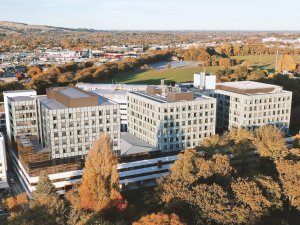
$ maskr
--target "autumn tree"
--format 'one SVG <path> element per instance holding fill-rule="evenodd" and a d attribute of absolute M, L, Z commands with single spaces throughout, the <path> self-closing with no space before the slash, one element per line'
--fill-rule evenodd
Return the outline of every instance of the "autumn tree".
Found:
<path fill-rule="evenodd" d="M 217 134 L 216 134 L 209 137 L 205 138 L 200 142 L 200 146 L 199 149 L 206 152 L 207 153 L 212 155 L 213 154 L 217 151 L 219 151 L 220 153 L 221 149 L 223 149 L 228 145 L 227 141 L 222 138 L 225 136 L 221 136 Z"/>
<path fill-rule="evenodd" d="M 263 71 L 259 70 L 254 70 L 256 71 L 252 71 L 247 77 L 247 80 L 259 80 L 265 78 L 267 75 L 267 73 Z"/>
<path fill-rule="evenodd" d="M 288 71 L 294 71 L 296 69 L 297 65 L 292 57 L 292 56 L 284 54 L 280 59 L 278 63 L 277 71 L 279 72 Z"/>
<path fill-rule="evenodd" d="M 197 152 L 193 150 L 186 150 L 184 153 L 180 154 L 178 159 L 172 167 L 170 175 L 160 180 L 158 186 L 158 190 L 161 201 L 165 203 L 167 208 L 172 210 L 180 215 L 187 220 L 191 219 L 193 217 L 192 221 L 200 221 L 203 217 L 208 220 L 213 219 L 218 219 L 212 215 L 224 216 L 220 219 L 224 219 L 229 215 L 224 212 L 222 207 L 215 207 L 215 211 L 211 211 L 213 204 L 205 204 L 205 202 L 220 201 L 225 207 L 230 200 L 220 198 L 227 194 L 217 193 L 214 195 L 217 199 L 212 199 L 212 193 L 204 195 L 203 190 L 212 190 L 214 186 L 217 190 L 219 187 L 222 189 L 219 185 L 215 186 L 205 184 L 205 180 L 210 180 L 213 176 L 216 181 L 218 181 L 223 184 L 225 180 L 229 178 L 232 170 L 227 156 L 218 155 L 214 155 L 211 160 L 206 160 L 199 156 Z M 189 214 L 191 218 L 186 218 Z M 184 214 L 181 211 L 185 209 Z"/>
<path fill-rule="evenodd" d="M 291 207 L 295 207 L 296 209 L 300 210 L 300 160 L 295 160 L 283 159 L 285 160 L 280 160 L 276 162 L 276 167 L 279 174 L 279 177 L 283 187 L 285 195 L 287 197 L 289 204 L 289 209 L 291 209 Z M 300 150 L 297 151 L 300 152 Z"/>
<path fill-rule="evenodd" d="M 250 181 L 246 179 L 243 179 L 239 178 L 239 179 L 231 184 L 232 189 L 236 197 L 236 200 L 248 210 L 250 214 L 250 217 L 255 217 L 251 220 L 256 220 L 260 218 L 268 213 L 268 209 L 271 207 L 272 203 L 263 195 L 262 191 L 254 181 Z"/>
<path fill-rule="evenodd" d="M 65 225 L 65 206 L 63 200 L 59 198 L 58 194 L 56 193 L 55 188 L 49 179 L 46 173 L 42 172 L 40 176 L 37 184 L 36 189 L 32 194 L 33 198 L 28 204 L 28 206 L 24 207 L 25 203 L 27 206 L 27 196 L 23 195 L 17 196 L 15 202 L 22 206 L 15 213 L 11 213 L 8 219 L 8 223 L 14 225 L 41 225 L 39 224 L 48 225 Z"/>
<path fill-rule="evenodd" d="M 229 58 L 220 58 L 219 62 L 219 66 L 226 67 L 230 67 L 231 66 L 231 62 Z"/>
<path fill-rule="evenodd" d="M 258 221 L 264 216 L 269 215 L 271 211 L 276 210 L 281 207 L 280 197 L 281 199 L 280 186 L 269 177 L 259 177 L 255 179 L 251 179 L 239 178 L 230 164 L 228 156 L 225 155 L 215 154 L 209 159 L 205 159 L 194 150 L 187 150 L 178 156 L 178 160 L 174 163 L 169 176 L 159 179 L 157 191 L 160 198 L 161 202 L 165 204 L 165 210 L 169 213 L 176 213 L 186 222 L 193 224 L 203 223 L 224 224 L 244 224 L 249 222 L 254 223 Z M 244 142 L 246 138 L 241 141 L 236 142 L 240 144 Z"/>
<path fill-rule="evenodd" d="M 28 71 L 25 73 L 30 77 L 31 77 L 38 74 L 42 73 L 41 69 L 39 67 L 35 66 L 30 66 L 32 67 L 29 67 Z"/>
<path fill-rule="evenodd" d="M 176 214 L 165 214 L 160 212 L 158 213 L 154 213 L 144 216 L 140 219 L 137 221 L 132 224 L 134 225 L 183 225 L 179 218 Z"/>
<path fill-rule="evenodd" d="M 285 140 L 281 131 L 277 128 L 273 126 L 265 125 L 256 130 L 255 135 L 255 144 L 261 156 L 266 157 L 273 159 L 276 159 L 284 157 L 287 153 L 285 142 Z"/>
<path fill-rule="evenodd" d="M 89 151 L 86 158 L 85 167 L 83 174 L 82 184 L 79 188 L 79 194 L 81 202 L 81 206 L 86 209 L 90 209 L 96 211 L 100 211 L 108 207 L 116 200 L 121 198 L 119 191 L 119 178 L 116 167 L 117 163 L 117 159 L 113 156 L 111 142 L 110 137 L 106 134 L 102 134 L 99 139 L 95 141 L 92 147 Z"/>
<path fill-rule="evenodd" d="M 75 81 L 82 82 L 88 82 L 93 80 L 93 74 L 96 70 L 96 68 L 92 67 L 88 67 L 86 68 L 85 68 L 76 72 L 76 74 L 74 78 Z"/>
<path fill-rule="evenodd" d="M 82 209 L 80 196 L 79 195 L 79 190 L 80 183 L 78 182 L 79 183 L 75 183 L 72 189 L 68 191 L 65 195 L 66 200 L 69 202 L 69 212 L 67 220 L 67 224 L 71 225 L 76 224 L 86 224 L 87 221 L 93 216 L 92 213 L 86 212 L 86 211 Z"/>
<path fill-rule="evenodd" d="M 236 144 L 240 143 L 241 142 L 248 141 L 252 142 L 254 140 L 254 136 L 253 132 L 252 132 L 247 129 L 243 128 L 239 128 L 237 129 L 233 129 L 228 133 L 228 137 Z"/>
<path fill-rule="evenodd" d="M 282 191 L 281 187 L 278 182 L 273 179 L 272 177 L 268 176 L 263 176 L 261 175 L 256 177 L 255 176 L 254 180 L 259 188 L 260 188 L 268 200 L 269 201 L 272 203 L 272 207 L 274 210 L 278 209 L 282 209 L 283 204 L 282 199 Z"/>
<path fill-rule="evenodd" d="M 61 84 L 66 85 L 73 82 L 74 80 L 74 78 L 75 76 L 73 72 L 67 72 L 60 74 L 58 77 L 57 82 Z"/>
<path fill-rule="evenodd" d="M 26 193 L 22 193 L 14 197 L 10 197 L 6 199 L 5 198 L 2 202 L 5 207 L 6 208 L 8 209 L 10 213 L 19 211 L 22 207 L 24 208 L 28 203 L 28 197 Z"/>

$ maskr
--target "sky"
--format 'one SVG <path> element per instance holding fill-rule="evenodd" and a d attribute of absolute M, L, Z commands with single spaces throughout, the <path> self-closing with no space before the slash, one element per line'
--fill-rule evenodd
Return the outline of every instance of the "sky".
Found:
<path fill-rule="evenodd" d="M 0 21 L 9 21 L 74 28 L 90 28 L 104 30 L 300 30 L 300 0 L 241 0 L 197 0 L 0 0 Z"/>

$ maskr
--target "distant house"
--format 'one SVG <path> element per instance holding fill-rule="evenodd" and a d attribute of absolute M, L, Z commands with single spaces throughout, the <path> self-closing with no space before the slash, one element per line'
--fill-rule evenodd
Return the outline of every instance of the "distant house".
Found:
<path fill-rule="evenodd" d="M 16 77 L 17 74 L 21 73 L 25 73 L 27 69 L 27 67 L 25 66 L 21 66 L 17 65 L 19 66 L 6 66 L 1 68 L 3 69 L 0 69 L 0 76 L 1 74 L 1 70 L 5 71 L 3 76 L 8 77 Z"/>

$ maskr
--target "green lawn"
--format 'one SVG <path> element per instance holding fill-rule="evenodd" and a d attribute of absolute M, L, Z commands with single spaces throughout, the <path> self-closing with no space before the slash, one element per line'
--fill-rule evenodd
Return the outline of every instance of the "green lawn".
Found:
<path fill-rule="evenodd" d="M 251 62 L 252 62 L 254 68 L 258 68 L 262 70 L 267 70 L 270 72 L 274 72 L 275 65 L 276 59 L 276 55 L 249 55 L 245 56 L 241 56 L 231 57 L 241 60 L 247 60 Z M 296 63 L 300 63 L 300 57 L 296 55 L 293 56 L 293 57 Z M 278 61 L 280 59 L 281 55 L 279 55 L 278 57 Z"/>
<path fill-rule="evenodd" d="M 113 81 L 114 83 L 147 84 L 159 84 L 161 79 L 165 79 L 166 83 L 171 81 L 176 82 L 184 82 L 193 81 L 193 77 L 194 73 L 198 73 L 202 71 L 202 67 L 186 67 L 184 68 L 175 68 L 158 70 L 140 71 L 133 72 L 129 73 L 122 73 L 115 76 Z M 242 56 L 232 57 L 242 60 L 247 60 L 253 63 L 252 67 L 272 72 L 274 71 L 276 55 L 249 55 L 247 56 Z M 216 66 L 206 68 L 206 73 L 215 73 L 219 69 L 224 69 Z M 300 60 L 299 56 L 294 56 L 295 61 L 300 64 Z M 104 83 L 111 83 L 113 80 L 105 80 Z"/>
<path fill-rule="evenodd" d="M 130 73 L 124 73 L 116 75 L 114 79 L 114 82 L 120 83 L 143 84 L 159 84 L 161 79 L 165 79 L 166 82 L 172 81 L 177 82 L 182 82 L 193 81 L 193 77 L 194 73 L 198 73 L 202 71 L 202 67 L 187 67 L 183 68 L 180 68 L 156 70 L 142 71 Z M 210 67 L 205 71 L 208 73 L 213 73 L 217 71 L 219 67 Z M 112 81 L 107 81 L 110 82 Z"/>

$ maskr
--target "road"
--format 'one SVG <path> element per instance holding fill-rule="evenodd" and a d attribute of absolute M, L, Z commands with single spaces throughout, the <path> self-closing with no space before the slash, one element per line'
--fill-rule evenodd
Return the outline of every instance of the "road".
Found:
<path fill-rule="evenodd" d="M 10 181 L 10 186 L 13 192 L 14 196 L 18 196 L 17 195 L 25 192 L 24 188 L 23 188 L 22 184 L 21 184 L 19 179 L 15 173 L 10 172 L 9 177 L 9 182 L 12 177 L 14 179 L 14 183 L 12 184 Z"/>

